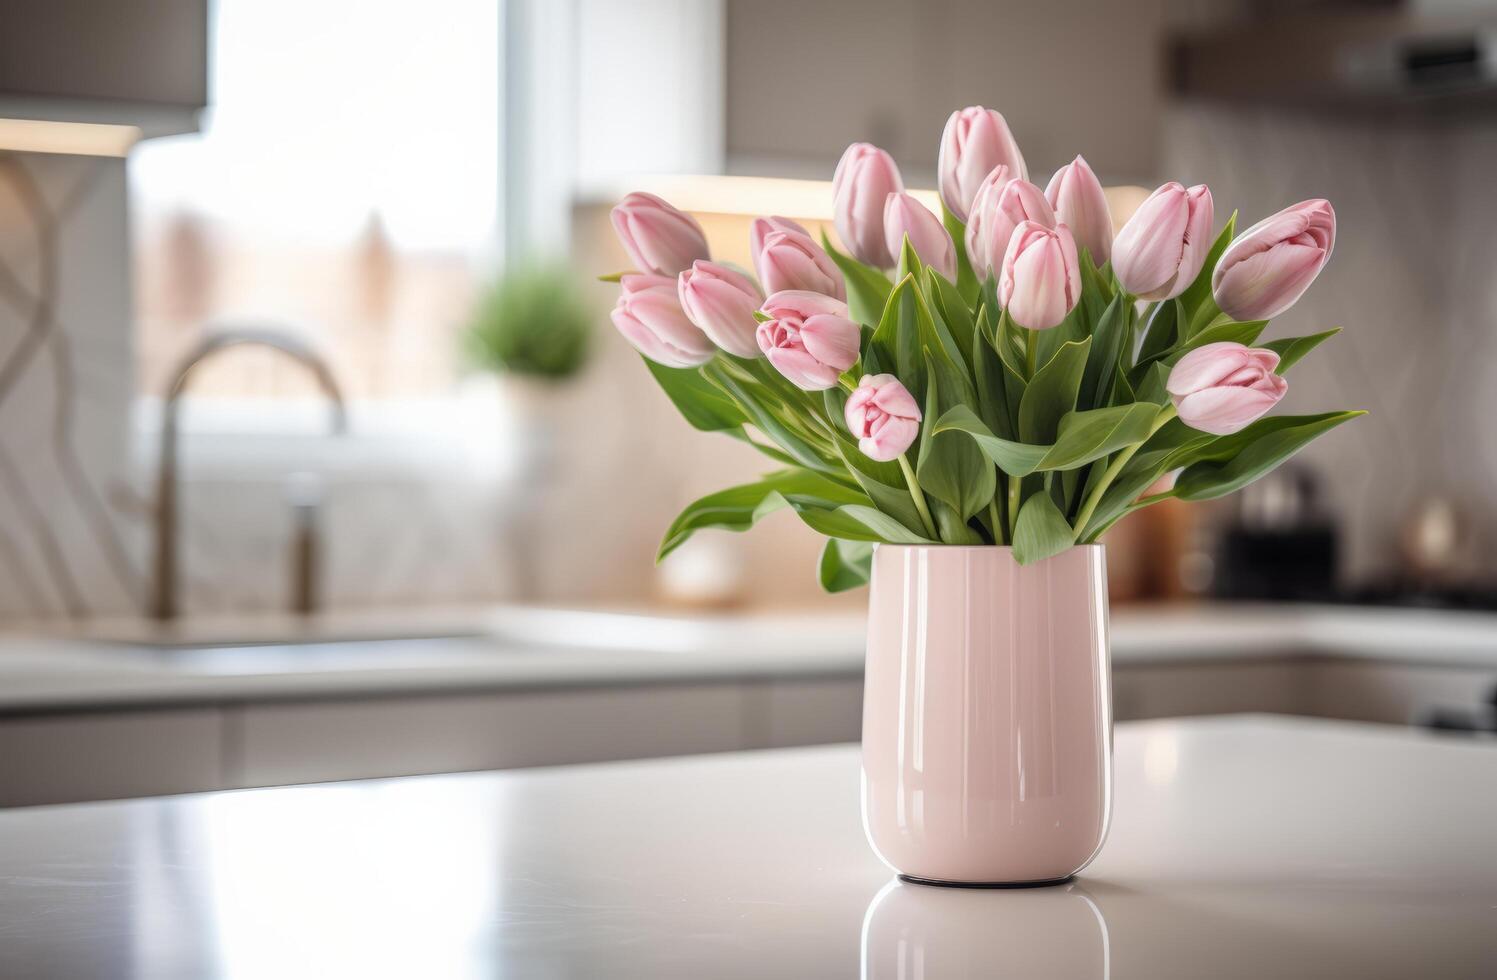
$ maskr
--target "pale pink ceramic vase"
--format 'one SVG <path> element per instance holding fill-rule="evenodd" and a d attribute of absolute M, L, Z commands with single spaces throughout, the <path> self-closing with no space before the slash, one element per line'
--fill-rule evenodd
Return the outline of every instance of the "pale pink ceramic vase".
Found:
<path fill-rule="evenodd" d="M 864 827 L 873 849 L 886 864 L 908 878 L 951 884 L 1034 884 L 1067 879 L 1086 866 L 1100 849 L 1108 826 L 1111 789 L 1111 703 L 1107 593 L 1103 546 L 1080 545 L 1041 562 L 1021 567 L 1005 547 L 898 546 L 878 545 L 873 558 L 862 742 Z"/>

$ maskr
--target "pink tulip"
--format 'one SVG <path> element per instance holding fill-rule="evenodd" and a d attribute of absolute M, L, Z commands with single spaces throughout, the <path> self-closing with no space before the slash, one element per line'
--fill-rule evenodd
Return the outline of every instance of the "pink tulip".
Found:
<path fill-rule="evenodd" d="M 687 317 L 678 300 L 676 283 L 671 277 L 648 274 L 628 274 L 621 278 L 622 293 L 611 315 L 614 325 L 638 351 L 651 360 L 669 367 L 681 368 L 697 366 L 711 360 L 716 350 L 709 338 Z"/>
<path fill-rule="evenodd" d="M 1052 328 L 1062 322 L 1077 303 L 1081 290 L 1079 263 L 1074 240 L 1067 226 L 1061 224 L 1052 229 L 1033 221 L 1025 221 L 1016 228 L 1004 255 L 998 280 L 998 298 L 1015 323 L 1028 329 L 1039 330 Z"/>
<path fill-rule="evenodd" d="M 859 449 L 872 459 L 887 462 L 898 458 L 912 445 L 918 434 L 922 414 L 912 395 L 896 377 L 890 374 L 864 375 L 845 406 L 845 419 L 850 431 L 859 441 Z"/>
<path fill-rule="evenodd" d="M 689 318 L 719 347 L 739 357 L 756 358 L 760 352 L 754 339 L 758 322 L 754 316 L 764 296 L 750 278 L 729 267 L 704 260 L 697 260 L 689 270 L 680 273 L 678 280 L 678 294 L 681 306 Z"/>
<path fill-rule="evenodd" d="M 811 237 L 806 228 L 794 220 L 777 216 L 755 218 L 750 227 L 750 253 L 754 268 L 757 273 L 765 239 L 774 232 L 791 231 Z"/>
<path fill-rule="evenodd" d="M 1237 320 L 1267 320 L 1285 311 L 1295 303 L 1319 274 L 1333 251 L 1336 229 L 1335 212 L 1328 201 L 1317 199 L 1301 202 L 1261 221 L 1234 239 L 1222 255 L 1213 274 L 1213 293 L 1220 308 Z"/>
<path fill-rule="evenodd" d="M 1173 298 L 1190 286 L 1200 271 L 1212 242 L 1213 202 L 1209 189 L 1203 184 L 1187 189 L 1177 182 L 1168 182 L 1149 196 L 1119 232 L 1112 246 L 1113 269 L 1124 289 L 1136 296 L 1151 301 Z"/>
<path fill-rule="evenodd" d="M 1013 177 L 1028 179 L 1023 157 L 1003 116 L 995 111 L 977 105 L 951 113 L 943 132 L 938 157 L 938 178 L 941 197 L 948 209 L 961 221 L 966 222 L 979 185 L 996 166 L 1007 165 Z"/>
<path fill-rule="evenodd" d="M 1014 230 L 1025 221 L 1032 221 L 1048 228 L 1054 228 L 1058 222 L 1049 202 L 1037 186 L 1021 179 L 1004 179 L 1008 168 L 1000 166 L 984 182 L 975 198 L 965 234 L 969 260 L 980 278 L 1000 268 Z"/>
<path fill-rule="evenodd" d="M 785 290 L 803 290 L 820 293 L 845 301 L 846 295 L 843 275 L 830 257 L 809 235 L 792 230 L 770 232 L 764 237 L 758 259 L 758 275 L 764 290 L 771 294 Z"/>
<path fill-rule="evenodd" d="M 710 257 L 705 235 L 696 220 L 655 195 L 635 191 L 627 196 L 611 211 L 611 220 L 619 240 L 640 272 L 672 276 L 690 267 L 693 261 Z"/>
<path fill-rule="evenodd" d="M 1101 266 L 1109 260 L 1113 242 L 1113 230 L 1109 207 L 1101 183 L 1082 156 L 1078 155 L 1071 163 L 1064 166 L 1055 173 L 1045 191 L 1046 198 L 1054 209 L 1057 220 L 1064 223 L 1071 229 L 1079 247 L 1087 250 L 1094 265 Z"/>
<path fill-rule="evenodd" d="M 798 387 L 810 391 L 829 389 L 836 385 L 841 374 L 858 360 L 861 337 L 860 327 L 848 318 L 846 304 L 817 292 L 788 290 L 775 293 L 766 300 L 761 312 L 773 318 L 759 323 L 756 336 L 758 347 L 777 370 Z"/>
<path fill-rule="evenodd" d="M 887 248 L 891 255 L 899 256 L 907 235 L 918 258 L 950 281 L 955 281 L 957 264 L 953 241 L 939 218 L 911 195 L 903 192 L 888 195 L 884 209 L 883 222 Z"/>
<path fill-rule="evenodd" d="M 1271 350 L 1249 348 L 1234 342 L 1219 342 L 1202 346 L 1185 355 L 1171 370 L 1166 387 L 1181 420 L 1191 428 L 1216 435 L 1226 435 L 1237 432 L 1269 411 L 1285 394 L 1288 382 L 1275 372 L 1280 357 Z"/>
<path fill-rule="evenodd" d="M 833 177 L 834 221 L 837 232 L 847 250 L 860 261 L 879 268 L 887 268 L 896 264 L 898 255 L 887 247 L 884 230 L 885 201 L 890 194 L 903 193 L 904 187 L 897 166 L 887 152 L 867 143 L 854 143 L 847 148 L 837 166 Z"/>

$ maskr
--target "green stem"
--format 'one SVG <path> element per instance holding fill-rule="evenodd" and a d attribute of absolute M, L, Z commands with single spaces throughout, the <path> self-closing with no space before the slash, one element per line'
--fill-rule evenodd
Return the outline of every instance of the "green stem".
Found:
<path fill-rule="evenodd" d="M 988 509 L 995 545 L 1002 545 L 1006 543 L 1004 529 L 1001 523 L 996 494 L 989 502 Z"/>
<path fill-rule="evenodd" d="M 1156 418 L 1147 435 L 1144 439 L 1127 447 L 1118 454 L 1108 466 L 1097 484 L 1087 498 L 1075 524 L 1075 539 L 1078 543 L 1087 525 L 1105 493 L 1118 474 L 1144 444 L 1165 424 L 1176 415 L 1173 405 L 1165 407 Z"/>
<path fill-rule="evenodd" d="M 1038 331 L 1025 329 L 1026 342 L 1026 363 L 1028 380 L 1033 380 L 1037 367 L 1037 349 Z"/>
<path fill-rule="evenodd" d="M 1008 476 L 1008 509 L 1010 536 L 1014 534 L 1016 530 L 1021 501 L 1022 478 L 1017 476 Z"/>
<path fill-rule="evenodd" d="M 905 454 L 901 454 L 898 460 L 913 501 L 918 511 L 928 536 L 932 540 L 937 540 L 936 528 L 918 482 Z"/>

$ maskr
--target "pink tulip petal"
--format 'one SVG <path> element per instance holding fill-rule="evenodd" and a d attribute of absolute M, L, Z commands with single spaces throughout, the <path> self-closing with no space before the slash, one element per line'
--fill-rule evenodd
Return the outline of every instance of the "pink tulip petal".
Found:
<path fill-rule="evenodd" d="M 1281 396 L 1249 388 L 1233 387 L 1215 387 L 1192 393 L 1176 401 L 1176 407 L 1181 420 L 1192 428 L 1215 435 L 1227 435 L 1238 431 L 1265 414 L 1278 402 Z"/>
<path fill-rule="evenodd" d="M 861 335 L 857 324 L 844 318 L 827 315 L 818 315 L 805 320 L 801 329 L 801 341 L 806 351 L 818 361 L 835 369 L 839 374 L 851 368 L 858 358 Z"/>
<path fill-rule="evenodd" d="M 805 390 L 823 390 L 837 385 L 838 372 L 818 362 L 816 358 L 805 351 L 791 348 L 776 348 L 766 352 L 766 357 L 777 370 L 793 383 Z"/>
<path fill-rule="evenodd" d="M 776 318 L 791 315 L 804 319 L 823 314 L 847 318 L 848 310 L 846 303 L 826 294 L 804 290 L 782 290 L 772 294 L 763 303 L 761 309 L 765 314 Z"/>

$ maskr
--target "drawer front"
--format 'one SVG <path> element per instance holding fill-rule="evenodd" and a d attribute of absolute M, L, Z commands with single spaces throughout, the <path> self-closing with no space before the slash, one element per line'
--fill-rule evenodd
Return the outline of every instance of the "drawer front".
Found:
<path fill-rule="evenodd" d="M 745 747 L 744 697 L 739 686 L 714 684 L 363 700 L 246 707 L 234 721 L 241 755 L 231 777 L 240 787 L 560 764 L 733 750 Z"/>

